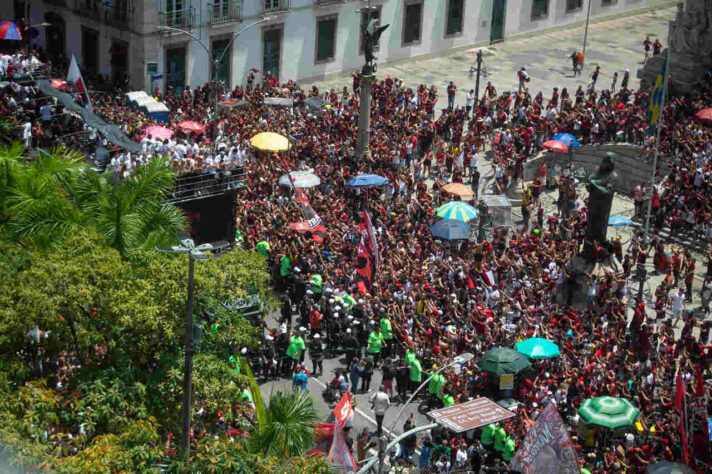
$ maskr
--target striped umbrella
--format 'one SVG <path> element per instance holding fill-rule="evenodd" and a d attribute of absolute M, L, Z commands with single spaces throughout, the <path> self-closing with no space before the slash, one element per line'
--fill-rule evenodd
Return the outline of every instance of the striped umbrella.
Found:
<path fill-rule="evenodd" d="M 321 182 L 320 178 L 316 175 L 310 172 L 304 171 L 293 171 L 288 174 L 281 176 L 279 180 L 279 184 L 286 187 L 303 188 L 310 188 L 319 185 Z"/>
<path fill-rule="evenodd" d="M 578 412 L 585 421 L 591 424 L 611 429 L 617 429 L 626 427 L 632 425 L 639 415 L 639 410 L 632 405 L 628 400 L 609 396 L 603 396 L 592 399 L 588 399 L 583 402 Z"/>
<path fill-rule="evenodd" d="M 457 220 L 465 223 L 477 218 L 478 214 L 478 210 L 472 206 L 462 201 L 451 201 L 438 208 L 436 214 L 440 217 L 444 219 Z"/>
<path fill-rule="evenodd" d="M 10 21 L 0 21 L 0 40 L 22 40 L 22 36 L 20 31 L 16 24 Z"/>

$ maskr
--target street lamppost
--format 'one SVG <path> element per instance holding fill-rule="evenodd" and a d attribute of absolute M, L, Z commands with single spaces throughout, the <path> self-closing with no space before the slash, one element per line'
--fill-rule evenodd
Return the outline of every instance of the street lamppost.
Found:
<path fill-rule="evenodd" d="M 187 253 L 189 257 L 188 284 L 188 296 L 186 308 L 185 358 L 183 386 L 182 419 L 182 427 L 181 448 L 188 464 L 190 445 L 190 432 L 192 377 L 192 356 L 195 349 L 193 345 L 193 325 L 194 287 L 194 260 L 208 260 L 207 252 L 222 249 L 230 244 L 226 241 L 220 241 L 202 244 L 196 246 L 193 240 L 187 232 L 176 233 L 179 242 L 179 246 L 163 247 L 156 247 L 156 250 L 163 252 L 183 254 Z"/>
<path fill-rule="evenodd" d="M 422 388 L 423 389 L 431 379 L 443 371 L 457 364 L 464 364 L 473 359 L 474 355 L 471 353 L 464 353 L 455 357 L 449 364 L 445 365 L 434 372 L 417 388 L 403 406 L 394 420 L 391 426 L 390 430 L 392 433 L 399 419 L 403 414 L 406 408 L 416 396 Z M 384 466 L 385 453 L 383 435 L 379 439 L 379 456 L 378 454 L 379 463 L 378 474 L 382 474 Z"/>
<path fill-rule="evenodd" d="M 249 24 L 240 30 L 235 32 L 227 46 L 223 50 L 219 57 L 214 57 L 210 50 L 199 37 L 189 31 L 184 29 L 166 26 L 159 26 L 158 31 L 167 32 L 173 31 L 185 34 L 192 38 L 205 50 L 212 62 L 214 85 L 214 105 L 215 109 L 213 119 L 214 146 L 217 150 L 217 143 L 215 139 L 217 136 L 217 123 L 219 96 L 219 91 L 218 68 L 220 63 L 229 50 L 232 45 L 239 36 L 248 29 L 259 24 L 270 20 L 270 16 L 265 16 Z"/>

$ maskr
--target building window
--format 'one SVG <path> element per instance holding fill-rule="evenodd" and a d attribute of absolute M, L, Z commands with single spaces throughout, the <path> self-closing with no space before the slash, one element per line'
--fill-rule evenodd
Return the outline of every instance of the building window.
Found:
<path fill-rule="evenodd" d="M 366 9 L 362 9 L 361 14 L 361 25 L 367 24 L 369 17 L 375 22 L 375 26 L 380 26 L 381 10 L 381 6 L 376 7 L 372 7 L 370 11 L 363 11 Z M 360 34 L 359 35 L 359 50 L 360 54 L 364 54 L 364 51 L 363 47 L 364 43 L 363 39 L 363 35 L 361 31 L 361 27 L 359 27 Z M 375 43 L 374 47 L 374 51 L 379 51 L 379 45 Z"/>
<path fill-rule="evenodd" d="M 212 54 L 214 59 L 220 59 L 217 69 L 218 81 L 224 84 L 229 88 L 230 86 L 230 49 L 228 48 L 230 41 L 229 39 L 222 39 L 220 40 L 216 40 L 212 42 Z M 211 74 L 215 74 L 214 70 Z M 213 80 L 212 76 L 210 80 Z"/>
<path fill-rule="evenodd" d="M 618 0 L 602 0 L 602 6 L 608 6 L 613 5 L 618 2 L 616 1 Z"/>
<path fill-rule="evenodd" d="M 408 45 L 420 42 L 421 38 L 422 14 L 422 3 L 416 3 L 414 4 L 406 5 L 404 13 L 404 20 L 403 43 L 404 45 Z"/>
<path fill-rule="evenodd" d="M 446 36 L 457 34 L 463 32 L 463 22 L 464 0 L 449 0 L 448 5 L 446 25 Z"/>
<path fill-rule="evenodd" d="M 549 0 L 533 0 L 532 7 L 532 14 L 531 12 L 532 19 L 537 19 L 547 17 L 548 13 Z"/>
<path fill-rule="evenodd" d="M 98 31 L 86 27 L 82 27 L 82 67 L 88 72 L 92 74 L 96 74 L 98 70 L 98 47 L 99 35 Z"/>
<path fill-rule="evenodd" d="M 583 0 L 566 0 L 566 12 L 570 12 L 572 11 L 581 9 Z"/>
<path fill-rule="evenodd" d="M 322 17 L 317 19 L 316 40 L 316 62 L 326 62 L 334 59 L 335 55 L 337 24 L 337 16 L 330 16 L 328 17 Z"/>
<path fill-rule="evenodd" d="M 173 87 L 176 92 L 181 93 L 184 87 L 185 75 L 185 65 L 186 47 L 180 47 L 176 48 L 167 49 L 165 55 L 166 62 L 165 71 L 166 71 L 165 78 L 167 87 Z"/>

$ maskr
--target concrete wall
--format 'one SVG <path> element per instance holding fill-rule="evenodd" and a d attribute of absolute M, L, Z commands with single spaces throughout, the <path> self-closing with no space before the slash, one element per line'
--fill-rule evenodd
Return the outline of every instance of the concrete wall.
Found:
<path fill-rule="evenodd" d="M 632 145 L 605 145 L 601 146 L 583 146 L 575 151 L 573 159 L 573 170 L 584 168 L 590 173 L 594 173 L 607 152 L 613 152 L 616 156 L 614 164 L 619 177 L 618 192 L 630 195 L 635 187 L 643 182 L 649 183 L 652 166 L 652 159 L 646 163 L 642 158 L 638 158 L 640 148 Z M 538 172 L 538 166 L 542 160 L 546 162 L 548 167 L 556 165 L 564 168 L 568 166 L 568 154 L 544 152 L 535 159 L 525 163 L 524 172 L 524 179 L 528 181 L 534 179 Z M 666 159 L 660 159 L 658 163 L 659 176 L 663 176 L 668 173 L 669 169 Z"/>

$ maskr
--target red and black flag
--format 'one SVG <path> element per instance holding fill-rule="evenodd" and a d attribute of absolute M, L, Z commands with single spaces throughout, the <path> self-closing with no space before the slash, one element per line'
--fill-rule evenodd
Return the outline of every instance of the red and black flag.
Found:
<path fill-rule="evenodd" d="M 317 243 L 322 243 L 326 235 L 326 229 L 320 217 L 316 213 L 311 206 L 305 191 L 302 189 L 297 189 L 297 196 L 301 211 L 307 225 L 307 230 L 312 233 L 312 237 Z M 298 224 L 305 224 L 303 222 Z"/>
<path fill-rule="evenodd" d="M 363 282 L 368 292 L 372 291 L 373 284 L 375 276 L 375 268 L 377 245 L 370 219 L 366 211 L 363 211 L 363 219 L 360 228 L 360 240 L 358 248 L 357 265 L 357 271 L 359 276 L 359 280 Z"/>

